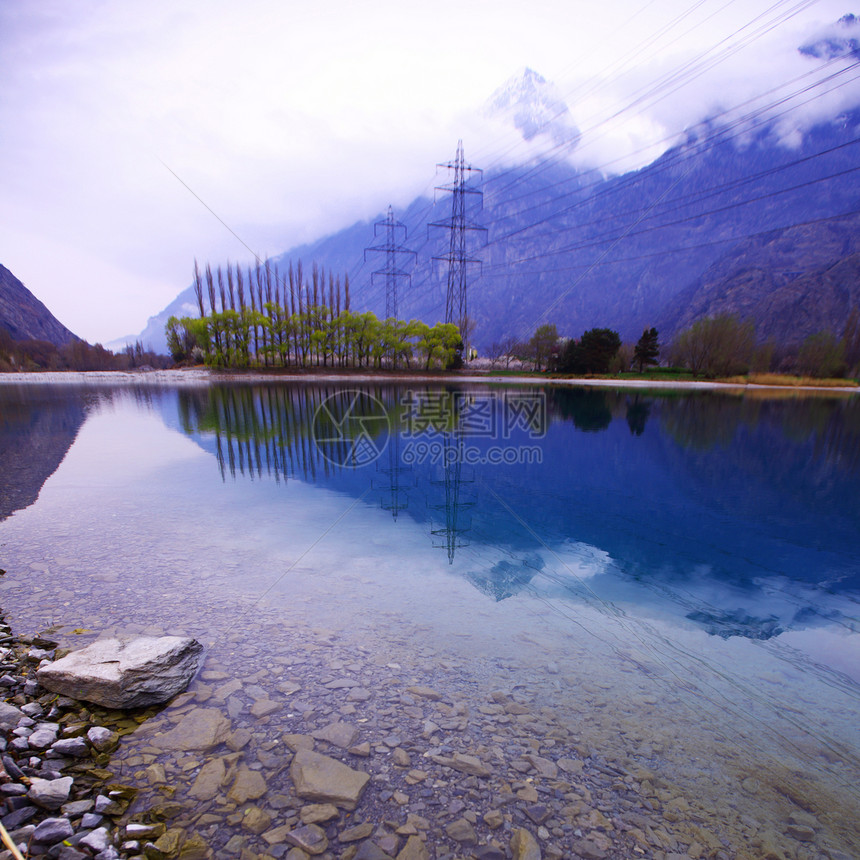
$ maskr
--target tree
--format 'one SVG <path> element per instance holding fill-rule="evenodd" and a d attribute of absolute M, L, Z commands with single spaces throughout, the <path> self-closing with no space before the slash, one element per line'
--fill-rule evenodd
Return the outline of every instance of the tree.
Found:
<path fill-rule="evenodd" d="M 658 332 L 656 328 L 652 327 L 644 330 L 642 335 L 634 348 L 634 362 L 637 363 L 639 372 L 642 373 L 646 365 L 656 365 L 659 353 Z"/>
<path fill-rule="evenodd" d="M 613 359 L 621 347 L 621 340 L 619 334 L 613 330 L 605 328 L 595 328 L 584 332 L 579 341 L 573 340 L 569 341 L 560 357 L 559 364 L 559 370 L 566 373 L 585 374 L 604 374 L 608 372 Z"/>
<path fill-rule="evenodd" d="M 742 374 L 748 371 L 755 352 L 755 333 L 752 321 L 741 322 L 736 316 L 725 314 L 698 320 L 689 328 L 678 335 L 672 347 L 672 363 L 688 367 L 694 374 L 712 377 Z"/>
<path fill-rule="evenodd" d="M 546 368 L 550 361 L 553 349 L 555 348 L 558 340 L 558 333 L 555 324 L 545 324 L 538 327 L 529 342 L 529 347 L 532 352 L 535 364 L 535 370 L 540 371 Z"/>
<path fill-rule="evenodd" d="M 850 312 L 843 331 L 841 342 L 843 346 L 847 372 L 854 376 L 860 376 L 860 313 L 855 306 Z"/>
<path fill-rule="evenodd" d="M 818 378 L 835 378 L 843 376 L 846 372 L 845 351 L 845 342 L 839 340 L 830 332 L 822 331 L 805 338 L 798 354 L 798 365 L 801 372 L 806 375 Z"/>

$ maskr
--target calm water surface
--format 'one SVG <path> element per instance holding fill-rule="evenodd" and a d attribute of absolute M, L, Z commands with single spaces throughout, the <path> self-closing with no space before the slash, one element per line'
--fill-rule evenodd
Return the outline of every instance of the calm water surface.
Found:
<path fill-rule="evenodd" d="M 436 728 L 410 738 L 413 760 L 448 748 L 481 755 L 509 793 L 548 779 L 509 765 L 525 750 L 613 775 L 664 828 L 636 856 L 717 856 L 860 856 L 860 612 L 860 398 L 630 392 L 508 387 L 230 386 L 188 389 L 98 389 L 0 385 L 0 520 L 0 602 L 18 633 L 50 630 L 63 645 L 78 646 L 107 633 L 184 633 L 207 645 L 206 664 L 189 692 L 124 740 L 111 765 L 142 790 L 140 809 L 168 795 L 186 806 L 186 826 L 238 838 L 251 850 L 284 856 L 243 825 L 234 797 L 201 797 L 188 789 L 203 763 L 224 750 L 171 753 L 159 747 L 159 734 L 190 709 L 218 707 L 248 738 L 232 754 L 267 775 L 273 796 L 256 802 L 274 825 L 290 815 L 289 785 L 278 735 L 310 732 L 339 718 L 356 724 L 374 751 L 362 762 L 380 791 L 399 785 L 382 738 L 420 716 L 408 686 L 430 685 L 444 696 Z M 610 843 L 618 829 L 573 818 L 548 829 L 544 843 L 563 853 L 583 833 Z M 456 782 L 438 781 L 406 807 L 431 818 L 434 794 L 457 795 Z M 797 821 L 805 816 L 815 835 L 798 839 Z"/>

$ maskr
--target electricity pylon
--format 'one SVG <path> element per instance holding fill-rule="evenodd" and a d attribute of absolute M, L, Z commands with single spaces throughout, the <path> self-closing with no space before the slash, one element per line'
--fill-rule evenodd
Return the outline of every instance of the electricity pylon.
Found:
<path fill-rule="evenodd" d="M 437 164 L 437 168 L 444 168 L 453 172 L 453 181 L 436 187 L 436 191 L 450 193 L 452 197 L 451 218 L 441 221 L 433 222 L 427 227 L 439 227 L 449 231 L 449 250 L 447 255 L 432 258 L 448 262 L 445 322 L 457 324 L 465 348 L 468 334 L 468 310 L 467 267 L 471 264 L 480 264 L 481 260 L 469 256 L 467 250 L 467 232 L 472 231 L 483 231 L 487 229 L 467 219 L 467 195 L 477 195 L 482 202 L 483 193 L 468 182 L 475 176 L 480 182 L 483 171 L 465 163 L 462 139 L 460 139 L 454 161 Z"/>
<path fill-rule="evenodd" d="M 407 236 L 407 230 L 405 225 L 394 219 L 393 209 L 389 205 L 386 219 L 375 223 L 374 228 L 374 238 L 378 237 L 380 228 L 385 228 L 385 243 L 365 248 L 364 253 L 365 262 L 369 252 L 380 252 L 386 255 L 384 268 L 374 271 L 371 276 L 372 284 L 376 276 L 384 276 L 386 289 L 386 318 L 398 318 L 397 282 L 399 278 L 412 278 L 407 272 L 398 268 L 397 263 L 397 254 L 405 254 L 415 257 L 417 253 L 397 243 L 397 231 L 403 230 L 403 241 Z"/>

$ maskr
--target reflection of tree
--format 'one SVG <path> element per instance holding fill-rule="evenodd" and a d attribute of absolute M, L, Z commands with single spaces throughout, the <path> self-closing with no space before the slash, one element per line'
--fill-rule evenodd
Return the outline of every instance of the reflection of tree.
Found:
<path fill-rule="evenodd" d="M 87 404 L 85 396 L 66 387 L 35 386 L 31 388 L 3 385 L 0 389 L 0 488 L 0 521 L 35 502 L 46 480 L 56 471 L 75 439 L 86 417 Z"/>
<path fill-rule="evenodd" d="M 794 449 L 799 444 L 811 444 L 815 459 L 824 461 L 845 471 L 860 473 L 860 397 L 819 394 L 810 395 L 793 392 L 767 393 L 741 396 L 722 394 L 694 395 L 662 400 L 660 406 L 660 419 L 665 431 L 683 447 L 703 452 L 719 447 L 731 448 L 739 432 L 752 433 L 758 428 L 771 427 L 774 445 L 788 445 Z M 775 447 L 767 461 L 776 459 L 778 452 Z"/>
<path fill-rule="evenodd" d="M 612 413 L 608 400 L 608 392 L 590 389 L 548 388 L 547 392 L 548 402 L 548 413 L 553 417 L 567 421 L 572 421 L 576 428 L 585 432 L 598 432 L 608 429 L 612 419 Z"/>
<path fill-rule="evenodd" d="M 714 395 L 709 392 L 702 395 L 696 394 L 667 401 L 661 405 L 660 416 L 664 430 L 677 442 L 684 447 L 700 451 L 707 451 L 719 447 L 728 447 L 734 439 L 739 423 L 745 420 L 754 422 L 758 405 L 746 403 L 742 398 L 726 395 Z"/>
<path fill-rule="evenodd" d="M 644 431 L 651 409 L 650 401 L 641 399 L 640 394 L 637 393 L 632 400 L 627 400 L 626 419 L 632 435 L 641 436 Z"/>
<path fill-rule="evenodd" d="M 336 386 L 215 386 L 203 391 L 181 392 L 179 400 L 180 418 L 186 433 L 214 434 L 216 453 L 223 477 L 237 475 L 261 476 L 264 472 L 280 481 L 296 474 L 311 480 L 320 472 L 327 475 L 352 466 L 351 455 L 364 434 L 372 444 L 374 434 L 382 435 L 388 431 L 379 413 L 396 409 L 396 389 L 380 387 L 364 398 Z"/>

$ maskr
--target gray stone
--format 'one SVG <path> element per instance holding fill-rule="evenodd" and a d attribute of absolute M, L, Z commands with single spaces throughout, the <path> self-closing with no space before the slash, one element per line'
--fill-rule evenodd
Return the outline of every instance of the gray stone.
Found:
<path fill-rule="evenodd" d="M 78 851 L 74 847 L 64 845 L 60 850 L 57 856 L 57 860 L 89 860 L 89 855 Z"/>
<path fill-rule="evenodd" d="M 24 806 L 9 813 L 2 818 L 2 824 L 8 831 L 12 831 L 20 827 L 36 815 L 38 811 L 35 806 Z"/>
<path fill-rule="evenodd" d="M 511 842 L 512 860 L 541 860 L 541 853 L 540 848 L 534 836 L 527 830 L 523 828 L 519 828 L 514 832 Z"/>
<path fill-rule="evenodd" d="M 310 750 L 299 749 L 291 762 L 290 774 L 299 797 L 320 802 L 330 802 L 339 807 L 349 810 L 354 809 L 370 778 L 368 774 L 353 769 L 336 760 Z"/>
<path fill-rule="evenodd" d="M 190 796 L 200 800 L 211 800 L 217 795 L 226 780 L 227 770 L 224 758 L 215 758 L 205 763 L 198 774 L 189 792 Z"/>
<path fill-rule="evenodd" d="M 12 705 L 4 702 L 0 702 L 0 728 L 4 731 L 10 731 L 16 727 L 21 719 L 24 715 L 21 710 Z"/>
<path fill-rule="evenodd" d="M 54 742 L 51 747 L 52 751 L 64 756 L 81 757 L 86 756 L 89 751 L 87 743 L 81 738 L 66 738 Z"/>
<path fill-rule="evenodd" d="M 83 845 L 98 853 L 108 848 L 109 844 L 109 834 L 106 828 L 102 827 L 92 831 L 81 839 L 79 844 Z"/>
<path fill-rule="evenodd" d="M 421 838 L 416 835 L 412 835 L 408 839 L 403 848 L 397 856 L 397 860 L 429 860 L 429 852 Z"/>
<path fill-rule="evenodd" d="M 477 757 L 465 754 L 456 753 L 451 757 L 435 755 L 429 757 L 436 763 L 453 769 L 466 774 L 484 778 L 491 775 L 491 770 L 484 765 Z"/>
<path fill-rule="evenodd" d="M 104 727 L 98 726 L 92 726 L 87 733 L 87 738 L 96 750 L 100 752 L 104 752 L 109 751 L 118 744 L 119 738 L 118 733 Z"/>
<path fill-rule="evenodd" d="M 483 845 L 473 850 L 472 857 L 476 860 L 505 860 L 505 852 L 495 845 Z"/>
<path fill-rule="evenodd" d="M 67 777 L 51 780 L 33 777 L 28 795 L 31 801 L 37 805 L 47 809 L 54 810 L 58 809 L 68 800 L 73 782 L 73 777 Z"/>
<path fill-rule="evenodd" d="M 371 841 L 364 841 L 359 847 L 352 860 L 394 860 L 391 856 L 385 852 Z"/>
<path fill-rule="evenodd" d="M 185 714 L 174 728 L 153 738 L 153 744 L 165 750 L 187 751 L 196 750 L 206 751 L 225 741 L 231 732 L 231 724 L 219 709 L 197 708 Z"/>
<path fill-rule="evenodd" d="M 442 695 L 437 691 L 426 686 L 414 686 L 407 689 L 407 691 L 413 695 L 433 701 L 438 701 L 442 699 Z"/>
<path fill-rule="evenodd" d="M 368 838 L 373 833 L 374 827 L 373 822 L 364 822 L 346 829 L 339 833 L 338 840 L 343 843 L 353 842 Z"/>
<path fill-rule="evenodd" d="M 266 781 L 262 773 L 250 769 L 246 766 L 242 766 L 237 773 L 235 780 L 228 794 L 230 798 L 239 804 L 262 797 L 267 789 Z"/>
<path fill-rule="evenodd" d="M 332 723 L 312 733 L 313 738 L 326 741 L 343 749 L 347 749 L 353 745 L 358 737 L 359 731 L 357 727 L 351 724 L 341 721 Z"/>
<path fill-rule="evenodd" d="M 554 779 L 558 776 L 558 768 L 555 762 L 540 756 L 532 754 L 523 756 L 535 769 L 542 777 Z"/>
<path fill-rule="evenodd" d="M 446 834 L 453 840 L 459 843 L 470 844 L 475 844 L 477 840 L 476 832 L 470 823 L 464 818 L 460 818 L 448 824 L 445 828 Z"/>
<path fill-rule="evenodd" d="M 73 835 L 74 832 L 70 821 L 66 818 L 47 818 L 37 825 L 33 835 L 34 841 L 51 845 L 69 838 Z"/>
<path fill-rule="evenodd" d="M 165 702 L 186 688 L 196 671 L 202 647 L 196 640 L 185 637 L 167 636 L 99 640 L 37 670 L 37 679 L 42 686 L 51 691 L 111 708 L 134 708 Z"/>
<path fill-rule="evenodd" d="M 791 837 L 799 841 L 806 842 L 814 841 L 815 836 L 815 830 L 809 826 L 801 824 L 795 824 L 791 823 L 786 828 L 786 834 Z"/>
<path fill-rule="evenodd" d="M 585 860 L 603 860 L 607 855 L 606 851 L 595 843 L 587 839 L 581 839 L 574 842 L 573 847 L 577 854 Z"/>
<path fill-rule="evenodd" d="M 328 848 L 328 840 L 324 831 L 318 825 L 312 824 L 307 824 L 299 827 L 286 834 L 285 841 L 297 847 L 311 855 L 316 855 L 321 854 Z"/>

